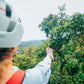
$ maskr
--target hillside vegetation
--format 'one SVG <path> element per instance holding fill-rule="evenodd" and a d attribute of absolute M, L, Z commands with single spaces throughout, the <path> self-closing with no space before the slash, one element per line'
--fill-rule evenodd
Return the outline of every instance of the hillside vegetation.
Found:
<path fill-rule="evenodd" d="M 31 41 L 22 41 L 19 46 L 20 47 L 24 47 L 22 48 L 27 47 L 31 45 L 34 45 L 35 46 L 43 43 L 44 40 L 33 40 Z"/>

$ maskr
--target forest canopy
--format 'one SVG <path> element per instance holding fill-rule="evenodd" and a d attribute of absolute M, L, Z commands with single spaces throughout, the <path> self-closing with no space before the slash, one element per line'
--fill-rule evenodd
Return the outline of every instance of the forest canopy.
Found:
<path fill-rule="evenodd" d="M 49 14 L 49 16 L 45 17 L 41 23 L 39 25 L 39 29 L 40 27 L 41 31 L 45 31 L 46 26 L 48 28 L 50 33 L 49 34 L 49 45 L 53 50 L 55 59 L 53 63 L 52 61 L 52 65 L 51 69 L 52 71 L 48 84 L 83 84 L 84 82 L 84 13 L 82 14 L 78 12 L 77 12 L 70 16 L 65 13 L 66 7 L 65 9 L 65 5 L 61 6 L 63 7 L 58 7 L 59 11 L 59 13 L 57 14 Z M 16 57 L 13 60 L 13 65 L 17 66 L 21 69 L 25 70 L 31 68 L 32 68 L 38 63 L 42 60 L 43 60 L 46 55 L 46 53 L 47 41 L 44 41 L 43 43 L 37 46 L 33 46 L 31 45 L 28 47 L 24 47 L 21 51 L 20 47 L 18 50 L 20 53 L 18 53 Z M 21 53 L 22 51 L 24 53 Z"/>

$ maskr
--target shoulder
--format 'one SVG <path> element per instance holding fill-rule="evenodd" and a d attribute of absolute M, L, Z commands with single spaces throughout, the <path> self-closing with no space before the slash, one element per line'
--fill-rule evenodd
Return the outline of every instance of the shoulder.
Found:
<path fill-rule="evenodd" d="M 25 73 L 24 79 L 22 84 L 42 84 L 43 79 L 42 74 L 38 69 L 34 68 L 32 69 L 26 70 Z"/>
<path fill-rule="evenodd" d="M 15 71 L 16 71 L 20 69 L 16 66 L 12 66 Z"/>

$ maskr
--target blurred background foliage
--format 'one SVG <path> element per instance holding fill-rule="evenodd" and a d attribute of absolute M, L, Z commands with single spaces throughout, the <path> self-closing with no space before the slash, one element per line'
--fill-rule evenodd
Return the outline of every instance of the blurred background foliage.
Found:
<path fill-rule="evenodd" d="M 49 14 L 49 16 L 42 19 L 44 20 L 39 25 L 39 29 L 40 27 L 41 31 L 45 31 L 45 28 L 48 27 L 50 32 L 49 37 L 49 46 L 53 49 L 55 61 L 53 62 L 52 63 L 51 69 L 52 71 L 48 84 L 84 84 L 84 14 L 78 13 L 78 12 L 73 14 L 72 16 L 67 15 L 65 12 L 66 8 L 65 7 L 65 3 L 62 7 L 58 7 L 59 11 L 59 13 L 54 15 L 53 14 Z M 42 43 L 36 46 L 34 43 L 34 45 L 30 45 L 26 47 L 25 46 L 27 45 L 20 45 L 18 49 L 18 53 L 13 60 L 13 65 L 17 66 L 21 69 L 25 70 L 31 68 L 32 68 L 38 63 L 43 60 L 46 55 L 46 53 L 47 41 L 43 40 Z"/>

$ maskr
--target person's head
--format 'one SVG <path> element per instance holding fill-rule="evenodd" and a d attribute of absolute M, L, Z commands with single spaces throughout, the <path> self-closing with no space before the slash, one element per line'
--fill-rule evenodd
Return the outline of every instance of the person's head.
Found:
<path fill-rule="evenodd" d="M 17 48 L 16 46 L 18 46 L 22 38 L 23 34 L 23 29 L 20 18 L 16 16 L 14 12 L 12 7 L 3 0 L 0 0 L 0 62 L 8 58 L 10 58 L 14 56 L 16 52 Z"/>

